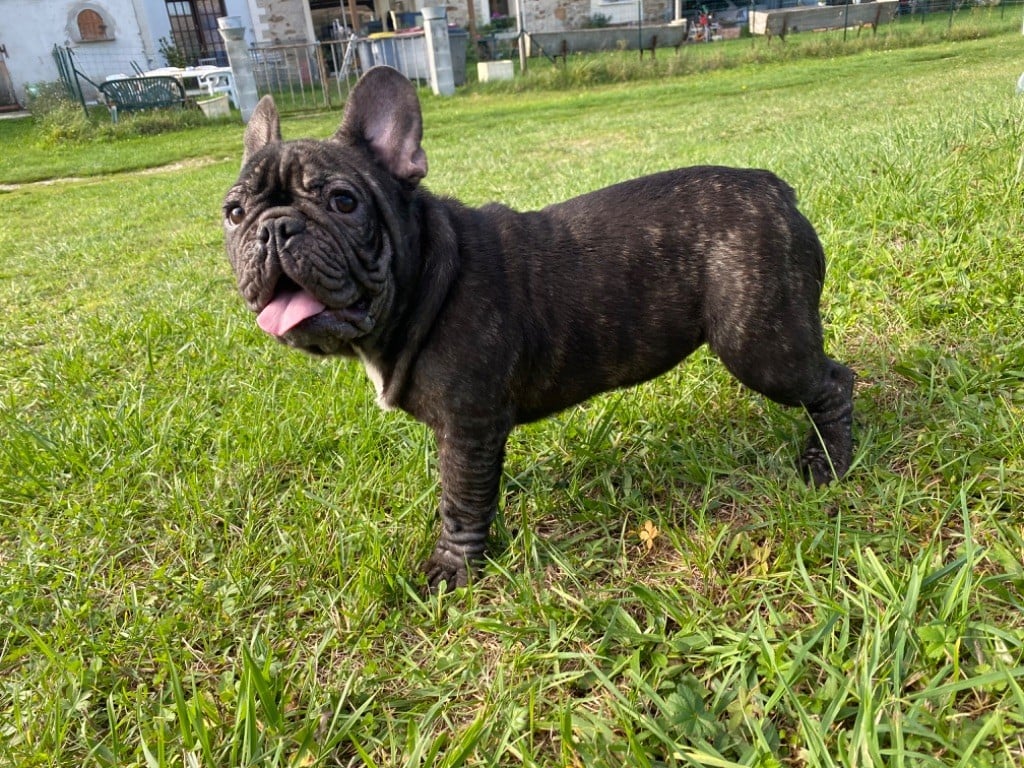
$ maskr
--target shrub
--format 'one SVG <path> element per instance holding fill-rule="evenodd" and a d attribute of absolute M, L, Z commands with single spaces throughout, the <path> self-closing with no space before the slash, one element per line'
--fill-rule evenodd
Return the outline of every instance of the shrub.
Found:
<path fill-rule="evenodd" d="M 55 110 L 60 109 L 68 105 L 74 106 L 74 103 L 69 95 L 65 86 L 60 82 L 39 82 L 26 86 L 27 104 L 27 109 L 36 118 Z"/>
<path fill-rule="evenodd" d="M 186 67 L 189 63 L 185 52 L 180 49 L 174 42 L 168 40 L 167 38 L 162 37 L 158 39 L 159 52 L 163 55 L 168 66 L 182 68 Z"/>
<path fill-rule="evenodd" d="M 589 29 L 604 28 L 609 26 L 611 22 L 611 17 L 601 13 L 595 13 L 584 18 L 580 26 L 585 29 Z"/>
<path fill-rule="evenodd" d="M 37 144 L 42 147 L 50 147 L 67 142 L 82 142 L 98 139 L 117 139 L 135 136 L 145 136 L 185 129 L 206 123 L 206 119 L 199 110 L 194 108 L 149 110 L 137 113 L 121 113 L 117 124 L 110 122 L 108 110 L 101 108 L 94 109 L 91 115 L 76 101 L 71 98 L 61 83 L 38 83 L 26 88 L 28 105 L 37 127 Z"/>
<path fill-rule="evenodd" d="M 26 88 L 27 100 L 27 107 L 38 127 L 39 143 L 44 146 L 50 146 L 61 142 L 79 140 L 89 135 L 91 131 L 91 124 L 81 105 L 70 97 L 64 85 L 59 82 L 32 84 Z"/>
<path fill-rule="evenodd" d="M 131 114 L 121 117 L 117 125 L 108 133 L 119 137 L 154 135 L 162 133 L 185 129 L 204 124 L 208 121 L 200 110 L 193 108 L 182 109 L 160 109 Z"/>

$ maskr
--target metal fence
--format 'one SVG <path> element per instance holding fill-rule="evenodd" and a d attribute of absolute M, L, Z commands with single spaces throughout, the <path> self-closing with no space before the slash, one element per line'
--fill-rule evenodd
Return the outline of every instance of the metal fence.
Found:
<path fill-rule="evenodd" d="M 131 51 L 123 50 L 116 53 L 97 53 L 67 46 L 55 45 L 52 52 L 61 81 L 71 97 L 84 105 L 96 103 L 99 97 L 98 85 L 113 75 L 136 75 L 148 67 L 148 60 L 143 50 Z"/>
<path fill-rule="evenodd" d="M 1005 20 L 1015 18 L 1018 24 L 1022 23 L 1021 14 L 1024 4 L 1024 0 L 900 0 L 897 18 L 906 21 L 908 16 L 922 22 L 927 18 L 939 14 L 944 15 L 951 26 L 958 21 L 962 23 L 974 16 L 982 14 L 989 14 Z"/>
<path fill-rule="evenodd" d="M 302 44 L 253 46 L 249 51 L 259 95 L 272 94 L 284 111 L 312 110 L 340 105 L 360 74 L 354 40 Z M 143 50 L 122 50 L 116 53 L 98 53 L 69 46 L 54 46 L 53 53 L 60 79 L 71 96 L 85 106 L 97 103 L 99 96 L 98 85 L 113 76 L 135 76 L 154 68 Z"/>
<path fill-rule="evenodd" d="M 303 111 L 341 106 L 360 73 L 360 57 L 356 54 L 368 44 L 366 38 L 349 38 L 298 44 L 258 45 L 251 48 L 250 53 L 259 95 L 272 94 L 282 111 Z M 900 0 L 899 11 L 893 22 L 878 28 L 877 35 L 898 34 L 916 24 L 943 24 L 951 30 L 974 23 L 1021 29 L 1024 22 L 1024 0 Z M 54 53 L 62 79 L 72 95 L 84 103 L 95 103 L 97 96 L 95 85 L 115 74 L 138 74 L 153 67 L 143 50 L 105 54 L 68 46 L 55 46 Z M 469 57 L 472 62 L 477 56 L 476 46 L 469 46 Z M 778 6 L 794 5 L 794 0 L 774 0 Z"/>
<path fill-rule="evenodd" d="M 359 75 L 358 62 L 355 52 L 356 39 L 299 44 L 257 45 L 249 50 L 259 95 L 272 94 L 282 110 L 315 109 L 340 105 Z"/>

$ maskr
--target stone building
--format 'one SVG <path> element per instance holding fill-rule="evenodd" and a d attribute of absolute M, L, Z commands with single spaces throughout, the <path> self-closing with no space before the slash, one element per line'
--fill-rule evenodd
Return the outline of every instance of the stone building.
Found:
<path fill-rule="evenodd" d="M 0 110 L 17 108 L 25 100 L 25 88 L 31 83 L 54 82 L 59 76 L 53 53 L 56 46 L 72 50 L 88 76 L 101 79 L 107 75 L 163 66 L 173 58 L 186 65 L 227 63 L 222 42 L 217 30 L 218 17 L 237 16 L 246 30 L 246 40 L 255 46 L 330 41 L 343 26 L 363 30 L 367 21 L 394 18 L 408 20 L 425 5 L 436 5 L 445 0 L 36 0 L 27 14 L 25 0 L 0 0 L 0 19 L 4 19 L 0 39 Z M 596 18 L 611 25 L 634 24 L 641 13 L 644 25 L 669 21 L 674 0 L 520 0 L 526 30 L 533 33 L 570 31 L 593 25 Z M 509 24 L 516 11 L 517 0 L 450 0 L 446 4 L 450 21 L 467 29 L 470 16 L 468 2 L 473 2 L 476 25 L 481 30 Z"/>
<path fill-rule="evenodd" d="M 532 32 L 564 31 L 593 25 L 597 19 L 609 24 L 634 24 L 641 13 L 643 23 L 664 23 L 672 18 L 673 0 L 547 0 L 521 0 L 525 28 Z M 332 26 L 334 20 L 347 20 L 349 15 L 349 0 L 333 0 L 327 3 L 316 0 L 249 0 L 252 6 L 268 6 L 268 16 L 282 12 L 280 7 L 295 3 L 301 5 L 308 2 L 318 35 L 322 40 L 322 32 Z M 378 19 L 391 14 L 414 13 L 425 6 L 441 4 L 438 0 L 362 0 L 356 7 L 361 21 L 367 20 L 372 16 Z M 516 13 L 516 0 L 472 0 L 476 25 L 479 29 L 490 25 L 507 23 Z M 455 0 L 445 3 L 450 21 L 464 28 L 469 24 L 469 0 Z"/>

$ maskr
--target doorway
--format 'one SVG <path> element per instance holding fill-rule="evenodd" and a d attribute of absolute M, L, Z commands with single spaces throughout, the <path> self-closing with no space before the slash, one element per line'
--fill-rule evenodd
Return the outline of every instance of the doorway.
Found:
<path fill-rule="evenodd" d="M 17 100 L 13 85 L 6 63 L 8 55 L 6 46 L 0 43 L 0 112 L 13 111 L 20 110 L 21 108 Z"/>
<path fill-rule="evenodd" d="M 184 60 L 175 64 L 190 66 L 207 64 L 219 66 L 227 66 L 227 57 L 223 42 L 218 32 L 217 18 L 226 15 L 224 0 L 166 0 L 166 6 L 170 22 L 174 46 Z"/>

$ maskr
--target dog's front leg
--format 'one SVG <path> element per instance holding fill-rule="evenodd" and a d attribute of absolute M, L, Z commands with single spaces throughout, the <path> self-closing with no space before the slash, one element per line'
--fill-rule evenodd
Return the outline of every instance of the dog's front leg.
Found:
<path fill-rule="evenodd" d="M 497 512 L 498 497 L 506 440 L 511 428 L 510 423 L 489 419 L 465 420 L 436 429 L 441 483 L 441 499 L 440 504 L 441 532 L 433 553 L 423 566 L 430 590 L 437 590 L 444 581 L 448 589 L 467 585 L 471 570 L 482 560 L 489 527 Z"/>

